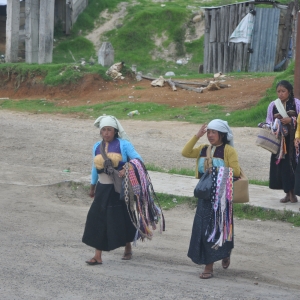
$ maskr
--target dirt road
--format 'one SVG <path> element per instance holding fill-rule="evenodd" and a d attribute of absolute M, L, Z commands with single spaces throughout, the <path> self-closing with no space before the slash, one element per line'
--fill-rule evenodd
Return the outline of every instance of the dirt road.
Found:
<path fill-rule="evenodd" d="M 87 177 L 90 173 L 92 144 L 99 138 L 99 131 L 93 127 L 93 120 L 83 120 L 58 116 L 22 114 L 0 110 L 0 220 L 1 256 L 0 291 L 1 299 L 187 299 L 300 299 L 299 270 L 300 228 L 294 228 L 288 223 L 235 220 L 235 247 L 230 268 L 224 271 L 220 263 L 216 263 L 213 279 L 205 281 L 198 278 L 203 267 L 193 264 L 186 256 L 194 212 L 183 205 L 165 213 L 167 229 L 161 236 L 157 231 L 153 240 L 138 244 L 134 250 L 133 261 L 121 261 L 123 248 L 104 254 L 102 266 L 88 267 L 83 261 L 91 257 L 93 250 L 80 242 L 86 217 L 91 201 L 82 185 L 62 183 L 67 180 L 80 180 Z M 146 122 L 127 120 L 121 122 L 145 161 L 163 167 L 192 168 L 194 162 L 181 157 L 180 151 L 185 142 L 194 134 L 199 126 L 177 122 Z M 254 145 L 256 129 L 246 128 L 234 128 L 235 142 L 241 163 L 250 178 L 267 179 L 269 155 Z"/>

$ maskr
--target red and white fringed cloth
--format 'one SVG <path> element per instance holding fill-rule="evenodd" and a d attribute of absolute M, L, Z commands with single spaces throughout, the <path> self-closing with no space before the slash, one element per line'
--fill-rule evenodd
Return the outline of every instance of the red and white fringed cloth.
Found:
<path fill-rule="evenodd" d="M 277 156 L 276 164 L 279 164 L 282 158 L 283 159 L 284 159 L 286 154 L 287 154 L 287 150 L 286 146 L 285 137 L 286 136 L 289 134 L 289 130 L 287 125 L 283 125 L 280 120 L 281 119 L 275 119 L 275 120 L 272 126 L 272 131 L 280 140 L 280 148 L 278 153 Z M 291 117 L 292 121 L 291 122 L 291 126 L 294 128 L 296 128 L 297 121 L 295 117 Z"/>
<path fill-rule="evenodd" d="M 233 169 L 225 167 L 219 167 L 218 171 L 214 166 L 212 172 L 212 176 L 213 186 L 211 194 L 212 210 L 211 218 L 208 227 L 206 231 L 207 241 L 210 242 L 214 242 L 212 248 L 217 249 L 223 245 L 227 241 L 232 241 L 233 233 L 233 201 Z"/>
<path fill-rule="evenodd" d="M 154 229 L 156 229 L 158 222 L 160 226 L 160 232 L 165 231 L 165 222 L 163 213 L 156 195 L 153 188 L 150 177 L 143 163 L 138 159 L 133 159 L 125 164 L 125 176 L 122 188 L 124 193 L 124 197 L 132 223 L 136 227 L 137 231 L 134 241 L 134 243 L 141 238 L 142 242 L 145 238 L 152 239 Z"/>

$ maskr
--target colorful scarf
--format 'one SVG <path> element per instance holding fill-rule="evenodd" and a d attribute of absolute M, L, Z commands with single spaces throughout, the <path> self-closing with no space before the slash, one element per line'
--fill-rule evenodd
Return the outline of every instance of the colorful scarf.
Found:
<path fill-rule="evenodd" d="M 210 221 L 206 231 L 207 241 L 210 242 L 214 242 L 213 249 L 217 249 L 223 245 L 227 241 L 232 241 L 233 219 L 232 211 L 233 207 L 232 201 L 233 197 L 233 169 L 225 167 L 220 167 L 217 172 L 217 168 L 213 167 L 212 170 L 212 178 L 213 182 L 212 193 L 211 198 L 212 210 Z"/>
<path fill-rule="evenodd" d="M 152 230 L 156 230 L 156 224 L 160 223 L 160 232 L 165 231 L 165 222 L 163 214 L 159 204 L 157 206 L 154 201 L 159 202 L 153 188 L 150 177 L 143 163 L 138 159 L 131 159 L 125 168 L 125 177 L 124 181 L 128 183 L 128 190 L 132 190 L 132 194 L 125 191 L 125 200 L 128 210 L 131 208 L 130 218 L 137 231 L 134 240 L 134 244 L 139 239 L 144 240 L 145 238 L 152 239 L 153 234 Z M 134 207 L 133 203 L 135 203 L 136 209 L 132 209 Z M 135 217 L 131 217 L 133 213 Z"/>

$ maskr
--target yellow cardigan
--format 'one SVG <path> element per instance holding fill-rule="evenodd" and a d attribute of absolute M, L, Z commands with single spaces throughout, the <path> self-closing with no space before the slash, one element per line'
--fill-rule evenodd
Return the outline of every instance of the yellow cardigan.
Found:
<path fill-rule="evenodd" d="M 203 144 L 198 147 L 194 148 L 195 145 L 199 139 L 195 136 L 193 136 L 191 140 L 185 145 L 182 151 L 182 155 L 185 157 L 190 158 L 197 158 L 196 162 L 195 177 L 199 179 L 198 164 L 198 163 L 200 155 L 202 148 L 210 145 L 204 144 Z M 233 168 L 234 177 L 239 177 L 240 175 L 240 165 L 239 165 L 237 153 L 233 147 L 227 144 L 225 145 L 224 154 L 224 158 L 225 166 Z"/>
<path fill-rule="evenodd" d="M 296 138 L 300 139 L 300 114 L 298 114 L 297 121 L 297 127 L 295 135 L 295 139 Z"/>

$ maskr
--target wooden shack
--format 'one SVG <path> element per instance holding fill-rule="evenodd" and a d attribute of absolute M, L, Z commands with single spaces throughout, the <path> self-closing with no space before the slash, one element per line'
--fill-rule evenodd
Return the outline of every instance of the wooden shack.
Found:
<path fill-rule="evenodd" d="M 273 72 L 276 65 L 280 64 L 281 68 L 285 68 L 287 60 L 290 55 L 292 44 L 292 33 L 294 10 L 294 1 L 287 5 L 281 5 L 278 1 L 262 0 L 255 0 L 251 1 L 243 2 L 216 7 L 205 7 L 205 32 L 203 73 L 213 73 L 220 72 L 224 73 L 241 71 L 246 72 Z M 231 35 L 241 21 L 250 11 L 254 17 L 252 35 L 250 43 L 235 43 L 228 41 Z"/>
<path fill-rule="evenodd" d="M 61 24 L 63 32 L 69 34 L 80 13 L 86 8 L 88 4 L 88 0 L 55 0 L 54 23 L 56 24 L 54 25 Z M 0 54 L 4 54 L 6 45 L 6 8 L 7 0 L 0 0 Z M 20 28 L 19 37 L 20 35 L 19 51 L 18 56 L 24 58 L 25 56 L 25 4 L 26 0 L 20 0 Z"/>

